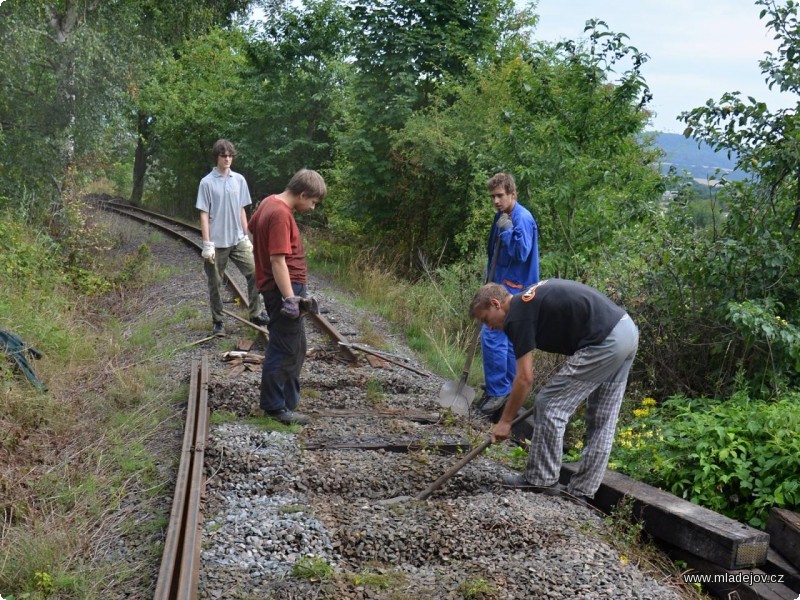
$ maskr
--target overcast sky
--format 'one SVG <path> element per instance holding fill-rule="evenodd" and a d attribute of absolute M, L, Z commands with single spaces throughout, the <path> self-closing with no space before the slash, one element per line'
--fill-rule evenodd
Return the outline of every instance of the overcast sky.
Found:
<path fill-rule="evenodd" d="M 686 126 L 675 118 L 680 112 L 704 105 L 710 97 L 717 101 L 724 92 L 740 91 L 744 96 L 753 96 L 771 109 L 795 106 L 800 99 L 795 96 L 770 92 L 758 65 L 767 50 L 777 51 L 777 44 L 759 16 L 762 7 L 755 4 L 754 0 L 539 0 L 535 13 L 541 15 L 535 38 L 548 41 L 582 38 L 584 25 L 588 19 L 599 18 L 606 22 L 611 31 L 626 33 L 629 37 L 628 43 L 651 57 L 642 70 L 654 97 L 649 108 L 657 113 L 652 120 L 650 129 L 681 133 Z"/>

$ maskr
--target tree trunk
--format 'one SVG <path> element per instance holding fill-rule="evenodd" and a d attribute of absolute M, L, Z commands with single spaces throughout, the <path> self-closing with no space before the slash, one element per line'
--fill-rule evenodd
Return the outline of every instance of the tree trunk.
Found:
<path fill-rule="evenodd" d="M 130 203 L 137 206 L 141 205 L 143 195 L 145 178 L 148 165 L 149 127 L 149 115 L 139 112 L 137 130 L 138 128 L 137 143 L 134 159 L 133 172 L 133 184 L 130 199 Z"/>

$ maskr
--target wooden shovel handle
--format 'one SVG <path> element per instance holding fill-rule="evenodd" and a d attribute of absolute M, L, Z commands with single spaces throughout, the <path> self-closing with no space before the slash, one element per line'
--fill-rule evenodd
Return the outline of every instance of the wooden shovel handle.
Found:
<path fill-rule="evenodd" d="M 478 341 L 482 327 L 482 323 L 476 320 L 472 338 L 468 347 L 467 358 L 460 380 L 466 383 L 471 367 L 477 346 Z M 493 279 L 499 254 L 500 244 L 501 241 L 498 233 L 489 270 L 486 278 L 485 283 L 490 283 Z"/>

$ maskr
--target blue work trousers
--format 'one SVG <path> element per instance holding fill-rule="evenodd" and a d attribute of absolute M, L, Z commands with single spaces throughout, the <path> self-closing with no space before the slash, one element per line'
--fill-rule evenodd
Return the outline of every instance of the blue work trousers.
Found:
<path fill-rule="evenodd" d="M 512 343 L 502 330 L 493 330 L 483 325 L 481 332 L 481 344 L 486 391 L 486 396 L 491 397 L 502 396 L 510 393 L 513 380 L 516 374 L 516 359 Z"/>

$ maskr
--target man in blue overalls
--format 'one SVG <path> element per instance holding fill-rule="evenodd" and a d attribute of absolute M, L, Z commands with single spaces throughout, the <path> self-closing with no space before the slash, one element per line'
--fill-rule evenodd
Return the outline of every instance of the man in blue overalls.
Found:
<path fill-rule="evenodd" d="M 490 178 L 486 185 L 496 213 L 488 240 L 488 262 L 487 274 L 490 274 L 492 257 L 499 241 L 497 262 L 494 273 L 487 282 L 501 284 L 513 295 L 539 281 L 538 229 L 536 223 L 530 211 L 517 202 L 515 180 L 511 174 L 500 172 Z M 485 393 L 478 405 L 480 412 L 493 422 L 497 422 L 510 393 L 516 370 L 516 359 L 513 347 L 503 330 L 493 330 L 484 325 L 481 332 L 481 343 L 485 384 Z"/>

